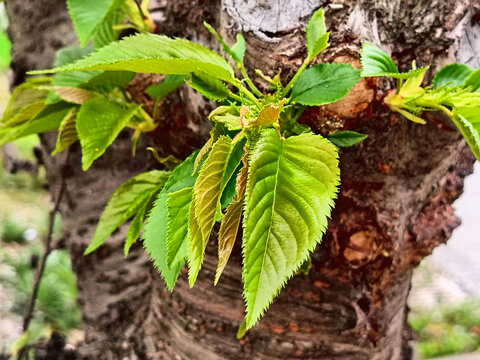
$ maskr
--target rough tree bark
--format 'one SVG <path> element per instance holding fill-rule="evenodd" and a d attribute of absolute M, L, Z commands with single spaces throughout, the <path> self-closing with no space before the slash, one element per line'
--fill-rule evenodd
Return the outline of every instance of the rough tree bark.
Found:
<path fill-rule="evenodd" d="M 234 336 L 243 316 L 243 302 L 241 292 L 240 252 L 237 248 L 218 286 L 213 287 L 216 249 L 212 243 L 208 248 L 206 259 L 195 288 L 189 290 L 184 276 L 171 295 L 139 245 L 125 260 L 121 249 L 126 227 L 122 227 L 100 250 L 86 257 L 82 254 L 90 239 L 102 208 L 115 187 L 131 176 L 155 165 L 145 150 L 131 158 L 127 130 L 87 173 L 81 172 L 78 146 L 74 148 L 62 215 L 67 246 L 72 255 L 79 288 L 86 338 L 79 348 L 82 357 L 89 359 L 331 359 L 399 360 L 412 358 L 409 345 L 412 335 L 406 322 L 406 302 L 413 268 L 438 245 L 446 241 L 459 222 L 450 206 L 462 191 L 463 178 L 471 172 L 473 157 L 458 133 L 439 115 L 430 115 L 427 126 L 414 124 L 390 112 L 380 104 L 382 97 L 394 84 L 386 80 L 367 79 L 360 82 L 348 97 L 335 105 L 309 109 L 301 120 L 323 134 L 339 129 L 350 129 L 368 134 L 368 139 L 358 146 L 341 150 L 341 189 L 327 234 L 313 256 L 313 267 L 308 276 L 301 275 L 291 279 L 259 324 L 239 342 Z M 218 47 L 201 24 L 206 19 L 229 39 L 242 30 L 247 40 L 246 68 L 260 68 L 271 76 L 281 67 L 284 80 L 299 66 L 305 53 L 302 30 L 311 13 L 321 5 L 325 8 L 328 28 L 331 32 L 331 46 L 318 61 L 350 62 L 358 67 L 361 41 L 369 41 L 391 50 L 396 61 L 405 69 L 414 58 L 422 65 L 431 65 L 430 73 L 447 62 L 460 61 L 479 68 L 480 33 L 478 1 L 398 0 L 275 1 L 271 0 L 165 0 L 152 3 L 161 32 L 198 41 L 213 48 Z M 55 49 L 74 40 L 63 0 L 7 0 L 13 51 L 14 84 L 18 84 L 28 69 L 48 67 L 52 62 Z M 183 157 L 202 145 L 210 128 L 205 115 L 211 107 L 190 90 L 182 89 L 168 97 L 160 110 L 158 131 L 143 138 L 143 142 L 153 144 L 163 153 Z M 62 156 L 50 157 L 53 136 L 42 136 L 42 142 L 51 193 L 58 187 Z M 140 92 L 155 77 L 139 75 L 129 89 L 151 110 L 151 102 Z"/>

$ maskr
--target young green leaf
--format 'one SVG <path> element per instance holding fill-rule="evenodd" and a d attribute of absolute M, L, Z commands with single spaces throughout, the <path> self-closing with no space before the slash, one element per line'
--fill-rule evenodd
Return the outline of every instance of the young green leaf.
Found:
<path fill-rule="evenodd" d="M 67 4 L 80 44 L 83 46 L 87 45 L 90 39 L 94 37 L 99 28 L 101 23 L 105 20 L 110 12 L 121 6 L 123 0 L 67 0 Z"/>
<path fill-rule="evenodd" d="M 167 248 L 166 241 L 167 223 L 168 211 L 166 205 L 168 196 L 166 191 L 162 191 L 157 198 L 147 220 L 142 237 L 144 239 L 143 243 L 145 250 L 149 255 L 155 266 L 159 271 L 169 291 L 173 291 L 173 289 L 180 273 L 184 263 L 180 262 L 169 268 L 166 261 Z"/>
<path fill-rule="evenodd" d="M 345 96 L 357 82 L 361 79 L 360 74 L 360 70 L 353 68 L 350 64 L 332 63 L 325 63 L 313 66 L 302 73 L 294 84 L 292 90 L 291 101 L 305 105 L 315 106 L 328 104 L 339 100 Z"/>
<path fill-rule="evenodd" d="M 87 101 L 81 108 L 77 117 L 76 126 L 79 139 L 82 146 L 82 167 L 85 171 L 90 167 L 92 163 L 104 153 L 107 148 L 115 139 L 128 122 L 135 114 L 140 107 L 136 105 L 119 104 L 104 97 L 97 97 Z"/>
<path fill-rule="evenodd" d="M 236 37 L 237 41 L 231 49 L 232 53 L 232 57 L 235 61 L 239 63 L 243 63 L 246 47 L 245 40 L 242 34 L 238 33 Z"/>
<path fill-rule="evenodd" d="M 76 129 L 76 121 L 77 109 L 76 107 L 72 107 L 67 114 L 60 124 L 59 133 L 57 139 L 56 147 L 52 154 L 52 156 L 64 150 L 78 140 Z"/>
<path fill-rule="evenodd" d="M 329 140 L 334 144 L 339 147 L 349 147 L 361 142 L 367 138 L 367 135 L 359 133 L 352 131 L 339 131 L 335 133 L 325 137 Z"/>
<path fill-rule="evenodd" d="M 124 253 L 126 257 L 129 253 L 130 249 L 137 240 L 141 232 L 145 217 L 146 210 L 148 202 L 145 202 L 140 208 L 134 217 L 128 230 L 125 242 L 124 249 Z"/>
<path fill-rule="evenodd" d="M 98 49 L 111 43 L 117 40 L 120 34 L 120 31 L 113 28 L 117 25 L 121 25 L 125 17 L 125 12 L 122 6 L 112 10 L 99 26 L 95 35 L 93 39 L 93 44 L 96 49 Z"/>
<path fill-rule="evenodd" d="M 476 158 L 480 161 L 480 108 L 459 108 L 453 110 L 454 118 L 452 119 L 465 139 Z"/>
<path fill-rule="evenodd" d="M 471 87 L 471 91 L 474 92 L 475 92 L 479 91 L 480 87 L 480 68 L 471 73 L 465 81 L 463 85 L 463 87 Z"/>
<path fill-rule="evenodd" d="M 163 81 L 159 83 L 148 86 L 145 91 L 151 98 L 156 100 L 160 100 L 177 89 L 178 88 L 185 83 L 189 76 L 183 75 L 167 75 Z"/>
<path fill-rule="evenodd" d="M 322 8 L 321 8 L 315 12 L 310 19 L 306 27 L 306 44 L 308 52 L 308 59 L 311 60 L 315 58 L 321 51 L 328 47 L 329 33 L 326 32 L 326 29 L 324 16 L 324 12 Z"/>
<path fill-rule="evenodd" d="M 26 121 L 19 124 L 18 125 L 0 129 L 0 146 L 17 139 L 29 135 L 42 133 L 58 129 L 62 121 L 68 114 L 71 108 L 71 104 L 67 104 L 63 102 L 61 103 L 47 106 L 35 116 Z"/>
<path fill-rule="evenodd" d="M 181 164 L 175 167 L 162 190 L 158 195 L 147 219 L 142 237 L 144 241 L 144 247 L 164 279 L 169 290 L 172 291 L 175 284 L 186 257 L 185 245 L 178 246 L 179 250 L 185 252 L 176 254 L 176 259 L 183 259 L 177 263 L 167 264 L 167 248 L 173 245 L 166 242 L 186 241 L 185 237 L 181 239 L 181 233 L 175 233 L 173 238 L 170 232 L 170 238 L 167 238 L 167 233 L 169 228 L 174 228 L 168 223 L 173 218 L 169 214 L 173 200 L 169 200 L 169 195 L 180 192 L 185 189 L 190 188 L 194 185 L 197 176 L 192 174 L 195 159 L 199 151 L 195 151 Z"/>
<path fill-rule="evenodd" d="M 94 89 L 100 88 L 101 89 L 109 89 L 115 87 L 124 88 L 135 76 L 135 72 L 125 71 L 105 71 L 103 72 L 99 72 L 80 85 L 85 88 Z M 69 74 L 67 73 L 61 73 L 56 76 L 63 74 Z"/>
<path fill-rule="evenodd" d="M 224 217 L 222 220 L 218 236 L 218 253 L 219 261 L 215 277 L 214 284 L 217 284 L 231 254 L 238 231 L 240 225 L 244 201 L 245 190 L 246 186 L 248 172 L 247 155 L 245 155 L 243 159 L 243 167 L 236 179 L 236 194 L 233 202 L 228 206 Z"/>
<path fill-rule="evenodd" d="M 463 84 L 473 70 L 469 67 L 463 64 L 455 63 L 454 64 L 450 64 L 443 67 L 436 73 L 432 81 L 433 87 L 438 88 L 442 86 L 459 86 Z"/>
<path fill-rule="evenodd" d="M 61 100 L 75 104 L 83 104 L 87 101 L 97 96 L 97 94 L 88 90 L 76 87 L 64 86 L 46 86 L 45 89 L 49 90 L 58 95 Z"/>
<path fill-rule="evenodd" d="M 362 48 L 361 55 L 362 70 L 361 75 L 362 77 L 383 76 L 388 76 L 400 79 L 406 79 L 414 77 L 428 69 L 428 67 L 425 67 L 411 70 L 405 73 L 400 73 L 397 67 L 390 56 L 384 51 L 373 44 L 365 43 Z"/>
<path fill-rule="evenodd" d="M 227 87 L 219 80 L 203 74 L 198 73 L 196 74 L 192 74 L 191 80 L 187 82 L 187 84 L 208 99 L 215 101 L 220 101 L 226 99 L 229 95 L 229 91 Z"/>
<path fill-rule="evenodd" d="M 84 70 L 113 70 L 132 71 L 142 73 L 153 73 L 187 75 L 191 73 L 200 71 L 214 78 L 227 81 L 232 79 L 234 73 L 232 67 L 219 55 L 203 46 L 184 39 L 172 39 L 167 37 L 150 34 L 138 34 L 108 45 L 100 49 L 83 59 L 78 60 L 74 63 L 48 70 L 35 71 L 31 74 Z"/>
<path fill-rule="evenodd" d="M 304 262 L 324 233 L 339 183 L 339 174 L 337 150 L 333 144 L 319 135 L 306 133 L 282 140 L 274 129 L 264 129 L 253 148 L 249 162 L 249 172 L 246 191 L 246 205 L 244 219 L 244 238 L 243 242 L 244 256 L 243 276 L 244 282 L 244 296 L 246 300 L 246 313 L 247 329 L 254 325 L 286 282 Z"/>
<path fill-rule="evenodd" d="M 204 250 L 215 222 L 215 218 L 220 206 L 221 188 L 232 144 L 231 138 L 223 136 L 216 141 L 211 150 L 200 171 L 193 190 L 193 199 L 189 221 L 188 252 L 189 276 L 189 284 L 191 288 L 194 284 L 203 261 Z"/>
<path fill-rule="evenodd" d="M 188 229 L 188 219 L 193 193 L 193 187 L 188 187 L 177 191 L 169 193 L 166 205 L 168 209 L 167 230 L 167 252 L 166 256 L 167 266 L 171 268 L 176 264 L 183 261 L 184 262 L 187 255 L 187 244 L 186 240 Z"/>
<path fill-rule="evenodd" d="M 87 249 L 85 250 L 85 254 L 89 254 L 101 246 L 116 229 L 130 218 L 136 214 L 152 195 L 158 192 L 164 185 L 170 173 L 165 171 L 153 170 L 135 176 L 124 183 L 114 191 L 101 216 L 91 242 Z"/>
<path fill-rule="evenodd" d="M 221 124 L 225 126 L 229 130 L 233 131 L 242 129 L 242 126 L 240 122 L 240 115 L 236 113 L 232 106 L 219 106 L 210 113 L 208 117 L 214 124 Z"/>

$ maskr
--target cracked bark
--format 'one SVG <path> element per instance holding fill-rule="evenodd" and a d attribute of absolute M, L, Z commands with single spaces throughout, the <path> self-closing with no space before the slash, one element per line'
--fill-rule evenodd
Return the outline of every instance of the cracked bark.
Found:
<path fill-rule="evenodd" d="M 382 95 L 394 84 L 384 79 L 361 81 L 347 98 L 334 105 L 308 110 L 301 120 L 320 133 L 327 133 L 337 129 L 350 129 L 368 134 L 369 138 L 357 147 L 341 150 L 342 186 L 328 231 L 313 257 L 313 267 L 308 276 L 297 276 L 290 280 L 259 324 L 240 341 L 235 339 L 236 330 L 243 317 L 240 250 L 237 246 L 219 284 L 214 288 L 212 284 L 216 266 L 216 249 L 212 242 L 208 247 L 206 259 L 195 288 L 190 290 L 183 275 L 172 295 L 167 291 L 139 245 L 127 259 L 123 258 L 122 247 L 126 226 L 117 231 L 105 246 L 90 256 L 83 255 L 102 209 L 112 191 L 126 179 L 153 166 L 151 157 L 143 150 L 131 159 L 127 130 L 86 174 L 81 171 L 78 145 L 72 151 L 72 174 L 67 180 L 66 198 L 61 208 L 67 245 L 72 255 L 79 288 L 86 338 L 79 350 L 83 357 L 89 359 L 341 359 L 395 360 L 412 358 L 409 343 L 411 333 L 406 323 L 407 310 L 405 304 L 413 268 L 438 245 L 446 241 L 459 222 L 450 206 L 462 191 L 464 177 L 471 172 L 473 158 L 460 136 L 441 115 L 431 113 L 428 125 L 420 126 L 387 111 L 381 104 Z M 445 63 L 459 60 L 475 67 L 480 65 L 478 54 L 480 34 L 478 2 L 460 1 L 313 1 L 164 0 L 153 3 L 161 32 L 198 41 L 213 48 L 219 48 L 201 24 L 203 19 L 216 26 L 226 38 L 232 40 L 236 32 L 243 31 L 247 42 L 246 69 L 261 68 L 267 75 L 274 75 L 280 67 L 285 80 L 299 66 L 305 53 L 302 29 L 310 14 L 321 5 L 326 9 L 327 26 L 331 33 L 331 46 L 318 60 L 348 62 L 357 66 L 361 41 L 375 42 L 390 51 L 403 69 L 415 58 L 420 65 L 431 65 L 432 71 Z M 6 2 L 11 22 L 10 35 L 13 41 L 13 84 L 18 84 L 28 69 L 48 67 L 52 62 L 54 49 L 75 40 L 62 0 L 10 0 Z M 205 141 L 209 128 L 205 115 L 211 107 L 190 90 L 182 89 L 169 97 L 159 110 L 159 130 L 142 140 L 144 144 L 154 144 L 161 153 L 184 157 Z M 59 183 L 59 159 L 49 156 L 55 136 L 41 136 L 50 188 L 54 194 Z M 140 90 L 156 77 L 143 76 L 136 79 L 129 90 L 150 110 L 152 105 Z"/>

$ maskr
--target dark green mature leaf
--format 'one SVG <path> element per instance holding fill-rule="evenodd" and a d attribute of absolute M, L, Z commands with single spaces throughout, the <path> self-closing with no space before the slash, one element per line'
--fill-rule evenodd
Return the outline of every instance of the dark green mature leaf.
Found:
<path fill-rule="evenodd" d="M 193 190 L 193 200 L 189 220 L 188 249 L 189 281 L 190 288 L 194 285 L 203 260 L 205 247 L 210 236 L 211 231 L 215 222 L 216 215 L 219 210 L 222 185 L 226 168 L 232 145 L 232 140 L 226 136 L 222 136 L 216 141 L 211 150 L 200 171 Z"/>
<path fill-rule="evenodd" d="M 339 131 L 335 133 L 325 137 L 337 146 L 342 147 L 349 147 L 354 145 L 365 140 L 368 136 L 364 134 L 359 133 L 352 131 Z"/>
<path fill-rule="evenodd" d="M 362 70 L 361 75 L 362 77 L 383 76 L 388 76 L 400 79 L 406 79 L 417 76 L 424 71 L 429 67 L 424 67 L 412 70 L 405 73 L 400 73 L 397 67 L 390 56 L 384 51 L 373 44 L 365 43 L 362 48 L 361 55 Z"/>
<path fill-rule="evenodd" d="M 299 77 L 293 86 L 291 97 L 292 101 L 305 105 L 317 106 L 334 102 L 339 100 L 344 97 L 357 82 L 361 79 L 360 74 L 360 70 L 353 68 L 350 64 L 332 63 L 324 63 L 312 67 L 304 71 Z"/>
<path fill-rule="evenodd" d="M 63 119 L 66 117 L 70 110 L 72 104 L 67 104 L 62 102 L 62 103 L 47 106 L 35 116 L 27 121 L 21 123 L 15 126 L 3 129 L 0 129 L 0 146 L 17 139 L 29 135 L 42 133 L 58 129 Z"/>
<path fill-rule="evenodd" d="M 476 158 L 480 161 L 480 108 L 458 108 L 453 110 L 454 118 L 452 119 L 460 131 Z"/>
<path fill-rule="evenodd" d="M 465 81 L 463 85 L 465 87 L 471 86 L 471 91 L 474 92 L 479 91 L 480 87 L 480 68 L 471 73 Z"/>
<path fill-rule="evenodd" d="M 308 52 L 308 58 L 311 60 L 317 56 L 323 50 L 328 47 L 329 33 L 326 32 L 326 29 L 324 17 L 324 12 L 322 8 L 321 8 L 315 12 L 310 19 L 306 27 L 306 44 Z"/>
<path fill-rule="evenodd" d="M 54 67 L 57 67 L 69 64 L 77 60 L 85 57 L 92 53 L 95 49 L 91 46 L 82 47 L 76 46 L 62 48 L 56 52 Z"/>
<path fill-rule="evenodd" d="M 98 97 L 89 100 L 81 107 L 77 117 L 76 125 L 77 131 L 82 147 L 82 167 L 85 171 L 90 167 L 94 160 L 100 157 L 114 140 L 132 117 L 133 117 L 140 107 L 136 105 L 119 104 L 104 97 Z"/>
<path fill-rule="evenodd" d="M 73 106 L 62 121 L 59 128 L 59 132 L 55 150 L 51 153 L 54 155 L 66 149 L 72 144 L 78 140 L 76 129 L 76 122 L 77 108 Z"/>
<path fill-rule="evenodd" d="M 160 100 L 177 89 L 179 87 L 185 83 L 189 76 L 183 75 L 167 75 L 163 81 L 159 83 L 148 86 L 145 91 L 151 98 L 156 100 Z"/>
<path fill-rule="evenodd" d="M 208 99 L 215 101 L 220 101 L 226 99 L 229 95 L 229 91 L 227 87 L 219 80 L 203 74 L 193 74 L 190 81 L 187 84 Z"/>
<path fill-rule="evenodd" d="M 123 0 L 67 0 L 67 4 L 80 44 L 84 46 L 93 38 L 102 23 L 110 12 L 121 6 Z"/>
<path fill-rule="evenodd" d="M 87 58 L 79 60 L 72 64 L 49 70 L 34 71 L 30 73 L 49 73 L 80 70 L 113 70 L 132 71 L 142 73 L 153 73 L 187 75 L 194 72 L 203 72 L 215 78 L 223 80 L 231 80 L 234 74 L 231 66 L 219 55 L 203 46 L 184 39 L 172 39 L 167 37 L 150 34 L 137 34 L 106 46 L 93 53 Z"/>
<path fill-rule="evenodd" d="M 251 328 L 257 321 L 286 282 L 304 262 L 324 233 L 339 183 L 339 174 L 337 150 L 334 145 L 321 136 L 307 133 L 282 140 L 274 129 L 264 129 L 254 146 L 249 161 L 249 172 L 246 193 L 246 203 L 244 219 L 244 260 L 243 273 L 247 328 Z"/>
<path fill-rule="evenodd" d="M 443 67 L 436 73 L 432 81 L 434 88 L 438 88 L 445 85 L 452 86 L 459 86 L 463 84 L 473 70 L 469 67 L 463 64 L 456 63 L 450 64 Z"/>
<path fill-rule="evenodd" d="M 157 198 L 147 220 L 142 237 L 144 240 L 144 247 L 164 279 L 169 290 L 172 291 L 184 262 L 183 260 L 169 267 L 167 264 L 167 234 L 169 226 L 169 208 L 167 204 L 170 194 L 181 191 L 194 185 L 196 179 L 196 175 L 192 175 L 193 171 L 194 162 L 198 152 L 196 151 L 191 155 L 181 164 L 176 167 L 172 172 L 167 182 Z M 184 245 L 179 245 L 180 250 L 185 249 Z M 170 237 L 171 241 L 176 241 L 179 239 Z M 179 254 L 175 256 L 179 259 L 183 256 Z M 187 257 L 185 252 L 183 258 Z M 186 242 L 185 237 L 182 241 Z"/>
<path fill-rule="evenodd" d="M 101 216 L 93 237 L 91 242 L 84 254 L 89 254 L 101 246 L 116 229 L 139 211 L 148 201 L 150 197 L 161 189 L 167 180 L 170 173 L 166 171 L 153 170 L 135 176 L 124 183 L 114 191 Z"/>

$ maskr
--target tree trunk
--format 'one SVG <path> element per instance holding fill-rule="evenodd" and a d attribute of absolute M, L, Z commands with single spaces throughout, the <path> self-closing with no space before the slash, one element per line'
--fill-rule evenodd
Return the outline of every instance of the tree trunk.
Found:
<path fill-rule="evenodd" d="M 207 255 L 195 287 L 190 290 L 183 275 L 173 293 L 169 293 L 139 244 L 125 260 L 121 249 L 127 226 L 115 233 L 105 246 L 89 256 L 82 255 L 90 240 L 102 209 L 113 190 L 128 178 L 153 166 L 154 162 L 142 146 L 134 159 L 130 156 L 129 131 L 125 131 L 108 151 L 85 173 L 81 171 L 79 146 L 74 147 L 67 180 L 67 193 L 61 209 L 67 246 L 71 253 L 79 289 L 86 337 L 79 350 L 83 357 L 90 359 L 334 359 L 396 360 L 412 358 L 409 342 L 412 338 L 406 319 L 408 311 L 406 303 L 413 268 L 436 246 L 446 241 L 459 222 L 450 206 L 462 191 L 464 177 L 472 171 L 473 157 L 461 137 L 441 115 L 432 113 L 426 126 L 415 124 L 381 106 L 382 96 L 395 85 L 386 79 L 363 79 L 345 99 L 333 105 L 308 109 L 301 120 L 323 135 L 338 129 L 349 129 L 368 134 L 369 138 L 359 145 L 340 150 L 342 186 L 327 233 L 313 255 L 313 266 L 308 275 L 297 275 L 289 281 L 259 324 L 240 341 L 234 337 L 244 314 L 241 275 L 241 252 L 238 244 L 219 284 L 213 287 L 217 251 L 212 241 L 207 248 Z M 270 76 L 282 68 L 282 79 L 287 80 L 305 57 L 303 27 L 313 11 L 322 5 L 326 11 L 327 27 L 331 33 L 331 44 L 318 61 L 348 62 L 358 67 L 361 42 L 370 41 L 390 50 L 396 62 L 405 70 L 414 58 L 421 66 L 430 65 L 429 76 L 441 65 L 457 60 L 479 68 L 480 32 L 477 1 L 350 0 L 324 1 L 165 0 L 152 3 L 162 33 L 185 37 L 213 48 L 219 48 L 201 24 L 205 20 L 218 28 L 221 34 L 232 41 L 236 32 L 242 31 L 247 41 L 246 69 L 259 68 Z M 73 32 L 62 0 L 7 0 L 13 51 L 14 84 L 20 82 L 26 70 L 51 66 L 54 49 L 73 41 Z M 153 144 L 163 153 L 183 158 L 205 141 L 210 126 L 205 116 L 212 107 L 190 89 L 181 89 L 167 98 L 159 113 L 159 130 L 142 139 L 143 144 Z M 63 155 L 50 156 L 55 136 L 41 136 L 51 193 L 58 187 Z M 155 76 L 138 76 L 129 89 L 150 110 L 152 105 L 141 91 Z"/>

